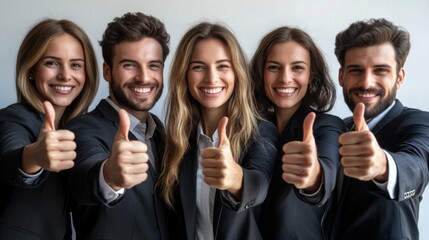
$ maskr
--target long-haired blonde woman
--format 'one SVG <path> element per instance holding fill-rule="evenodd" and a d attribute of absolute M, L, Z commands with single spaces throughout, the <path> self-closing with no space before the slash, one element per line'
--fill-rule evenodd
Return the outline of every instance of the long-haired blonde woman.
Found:
<path fill-rule="evenodd" d="M 0 239 L 60 239 L 71 236 L 67 203 L 68 197 L 66 180 L 64 170 L 73 168 L 76 155 L 74 150 L 76 146 L 73 133 L 69 131 L 61 129 L 70 119 L 86 112 L 88 107 L 96 93 L 98 85 L 98 74 L 96 60 L 92 46 L 85 32 L 76 24 L 68 20 L 45 19 L 37 23 L 26 35 L 20 47 L 17 58 L 16 71 L 16 82 L 18 102 L 0 110 L 0 191 L 4 193 L 1 199 L 0 222 Z"/>
<path fill-rule="evenodd" d="M 276 151 L 275 147 L 277 136 L 275 126 L 261 119 L 255 109 L 252 94 L 252 86 L 245 57 L 234 35 L 225 26 L 203 22 L 196 25 L 186 32 L 177 48 L 170 73 L 167 119 L 166 123 L 167 129 L 163 171 L 160 182 L 163 199 L 174 209 L 181 220 L 176 226 L 187 234 L 181 238 L 194 239 L 261 239 L 255 222 L 259 212 L 254 208 L 264 201 L 272 173 Z"/>

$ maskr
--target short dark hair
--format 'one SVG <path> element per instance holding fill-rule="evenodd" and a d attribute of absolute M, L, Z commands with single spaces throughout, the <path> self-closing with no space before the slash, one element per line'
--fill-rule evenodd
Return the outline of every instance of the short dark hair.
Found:
<path fill-rule="evenodd" d="M 251 77 L 254 84 L 254 93 L 259 111 L 267 118 L 271 117 L 272 113 L 269 109 L 274 106 L 265 94 L 263 77 L 265 64 L 267 57 L 272 47 L 278 44 L 290 41 L 295 41 L 309 52 L 310 56 L 310 67 L 311 77 L 307 92 L 302 100 L 301 106 L 315 112 L 325 112 L 331 110 L 335 104 L 336 94 L 335 84 L 329 74 L 329 68 L 321 52 L 315 43 L 309 35 L 300 29 L 285 26 L 275 29 L 264 36 L 253 56 L 250 65 Z"/>
<path fill-rule="evenodd" d="M 146 37 L 153 38 L 158 41 L 162 48 L 163 54 L 163 62 L 169 53 L 169 46 L 170 36 L 167 32 L 163 23 L 158 19 L 152 16 L 144 14 L 140 12 L 131 13 L 129 12 L 120 17 L 116 17 L 113 21 L 109 23 L 104 33 L 101 41 L 99 41 L 102 48 L 102 54 L 105 62 L 110 66 L 112 66 L 113 53 L 115 45 L 123 41 L 137 41 Z"/>
<path fill-rule="evenodd" d="M 337 34 L 335 44 L 335 54 L 342 68 L 344 67 L 346 50 L 356 47 L 364 47 L 386 43 L 390 42 L 393 46 L 395 51 L 395 58 L 397 65 L 397 71 L 404 66 L 407 57 L 411 47 L 409 33 L 403 28 L 395 25 L 391 22 L 383 18 L 378 19 L 372 19 L 365 21 L 358 21 L 353 23 L 345 30 Z"/>

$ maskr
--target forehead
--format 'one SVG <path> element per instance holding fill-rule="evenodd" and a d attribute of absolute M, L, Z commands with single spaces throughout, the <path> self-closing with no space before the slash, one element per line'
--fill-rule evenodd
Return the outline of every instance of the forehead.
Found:
<path fill-rule="evenodd" d="M 285 41 L 287 42 L 278 43 L 274 45 L 273 46 L 269 51 L 267 57 L 268 61 L 270 59 L 283 59 L 293 61 L 309 61 L 310 59 L 310 54 L 308 50 L 296 41 Z"/>
<path fill-rule="evenodd" d="M 384 43 L 382 44 L 363 47 L 358 47 L 352 48 L 347 51 L 345 55 L 345 66 L 354 65 L 372 66 L 373 65 L 389 65 L 393 67 L 396 66 L 395 52 L 393 47 L 391 43 Z"/>
<path fill-rule="evenodd" d="M 44 55 L 49 54 L 53 52 L 57 52 L 61 53 L 66 50 L 70 50 L 70 52 L 82 55 L 83 50 L 81 44 L 78 39 L 77 39 L 71 35 L 66 33 L 65 33 L 53 37 L 46 46 L 45 50 Z"/>
<path fill-rule="evenodd" d="M 229 59 L 230 55 L 228 50 L 225 44 L 221 41 L 217 39 L 206 39 L 198 41 L 195 45 L 194 48 L 191 59 L 200 58 L 225 58 Z"/>
<path fill-rule="evenodd" d="M 162 61 L 162 47 L 158 41 L 153 38 L 146 37 L 136 41 L 123 41 L 114 46 L 113 53 L 113 61 L 120 61 L 123 59 L 127 59 L 139 61 Z"/>

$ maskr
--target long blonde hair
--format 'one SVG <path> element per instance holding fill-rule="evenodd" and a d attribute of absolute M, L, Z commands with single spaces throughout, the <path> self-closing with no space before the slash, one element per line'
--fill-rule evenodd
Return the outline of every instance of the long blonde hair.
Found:
<path fill-rule="evenodd" d="M 51 40 L 55 37 L 64 34 L 68 34 L 77 39 L 80 43 L 84 52 L 85 80 L 84 86 L 81 92 L 65 111 L 60 122 L 62 127 L 71 119 L 81 114 L 86 112 L 90 104 L 94 98 L 98 88 L 98 74 L 97 63 L 94 51 L 90 41 L 85 32 L 76 24 L 68 20 L 45 19 L 35 24 L 25 37 L 21 45 L 17 56 L 16 69 L 16 87 L 18 102 L 28 104 L 40 112 L 44 112 L 43 99 L 37 90 L 33 81 L 30 80 L 31 72 L 43 55 Z"/>
<path fill-rule="evenodd" d="M 169 94 L 167 98 L 166 133 L 167 138 L 165 148 L 162 171 L 158 185 L 161 189 L 161 193 L 163 198 L 168 205 L 173 208 L 174 202 L 173 195 L 174 189 L 177 185 L 179 180 L 179 169 L 181 161 L 189 146 L 189 136 L 196 134 L 197 124 L 201 121 L 200 105 L 192 97 L 187 86 L 187 74 L 194 47 L 198 41 L 209 39 L 216 39 L 222 41 L 229 51 L 235 75 L 235 86 L 231 97 L 228 102 L 227 115 L 229 118 L 229 123 L 227 129 L 227 135 L 230 140 L 232 153 L 235 160 L 238 161 L 242 149 L 247 141 L 255 134 L 257 134 L 257 119 L 260 118 L 254 107 L 254 100 L 252 94 L 252 82 L 249 77 L 247 62 L 243 52 L 232 32 L 222 25 L 203 22 L 196 25 L 186 32 L 179 44 L 176 50 L 171 69 L 169 83 Z"/>

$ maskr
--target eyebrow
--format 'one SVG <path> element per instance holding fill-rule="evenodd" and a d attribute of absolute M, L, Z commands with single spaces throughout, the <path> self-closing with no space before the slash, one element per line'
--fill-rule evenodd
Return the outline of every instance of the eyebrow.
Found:
<path fill-rule="evenodd" d="M 41 59 L 54 59 L 59 61 L 63 60 L 61 58 L 53 56 L 46 56 Z M 84 63 L 84 59 L 78 58 L 74 59 L 70 59 L 70 61 L 83 61 Z"/>
<path fill-rule="evenodd" d="M 191 61 L 190 64 L 205 64 L 205 63 L 204 61 L 196 60 L 195 61 Z M 224 62 L 232 63 L 231 62 L 229 59 L 221 59 L 223 60 L 219 60 L 215 62 L 216 64 Z"/>
<path fill-rule="evenodd" d="M 303 64 L 308 65 L 308 63 L 304 61 L 295 61 L 291 63 L 294 64 Z M 273 63 L 281 65 L 281 63 L 277 61 L 271 60 L 270 60 L 266 62 L 266 64 L 269 63 Z"/>
<path fill-rule="evenodd" d="M 125 59 L 127 58 L 120 60 L 119 63 L 130 62 L 138 64 L 138 61 L 130 59 Z M 155 60 L 151 60 L 147 62 L 151 63 L 158 63 L 163 64 L 163 61 L 159 59 Z"/>
<path fill-rule="evenodd" d="M 387 68 L 391 68 L 393 67 L 387 64 L 378 64 L 370 67 L 381 68 L 379 67 Z M 361 66 L 362 65 L 352 64 L 347 66 L 346 65 L 346 69 L 355 68 L 360 68 Z"/>

